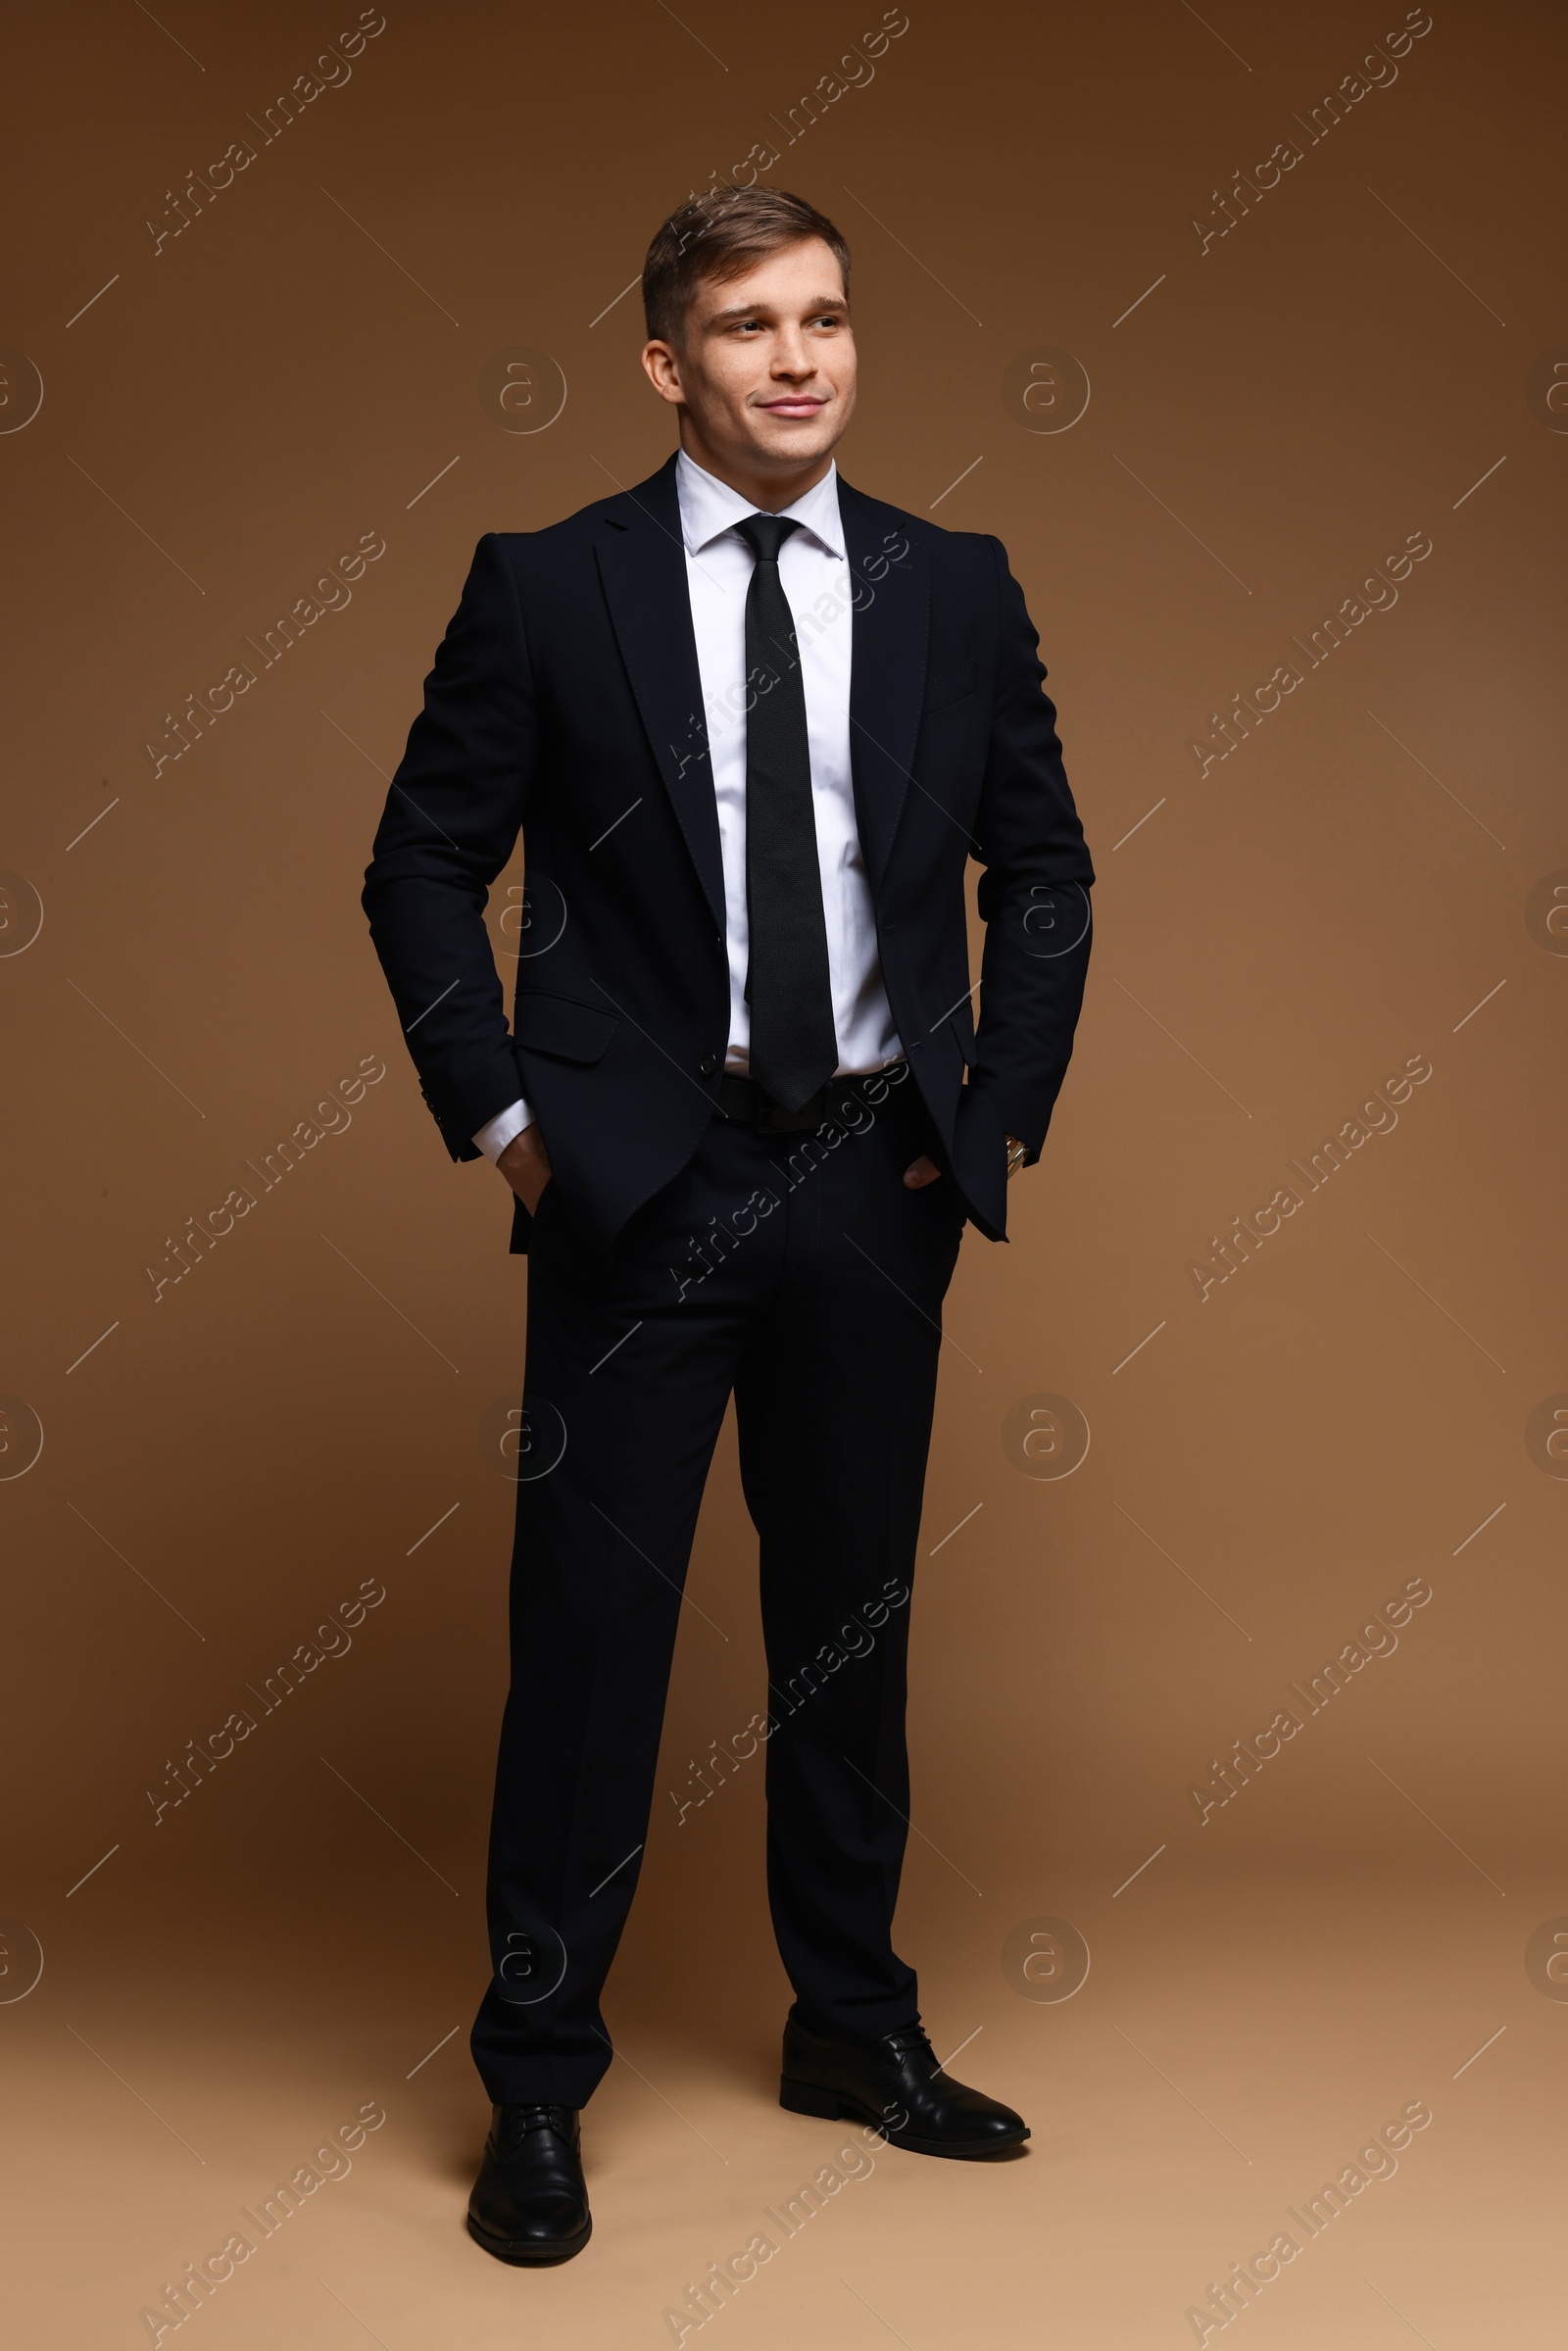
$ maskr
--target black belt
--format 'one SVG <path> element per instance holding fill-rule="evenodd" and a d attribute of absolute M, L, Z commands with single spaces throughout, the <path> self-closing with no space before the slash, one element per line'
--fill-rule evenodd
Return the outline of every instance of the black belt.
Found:
<path fill-rule="evenodd" d="M 713 1114 L 762 1133 L 806 1132 L 828 1122 L 853 1127 L 865 1125 L 864 1107 L 876 1115 L 907 1115 L 924 1109 L 906 1059 L 880 1071 L 831 1079 L 794 1112 L 778 1104 L 756 1080 L 737 1074 L 726 1074 L 719 1079 Z"/>

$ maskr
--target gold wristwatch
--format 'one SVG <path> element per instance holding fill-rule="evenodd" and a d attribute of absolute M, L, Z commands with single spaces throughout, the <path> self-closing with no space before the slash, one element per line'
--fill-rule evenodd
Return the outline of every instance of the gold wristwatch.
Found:
<path fill-rule="evenodd" d="M 1005 1139 L 1007 1147 L 1006 1175 L 1009 1180 L 1024 1165 L 1028 1152 L 1027 1144 L 1009 1135 Z"/>

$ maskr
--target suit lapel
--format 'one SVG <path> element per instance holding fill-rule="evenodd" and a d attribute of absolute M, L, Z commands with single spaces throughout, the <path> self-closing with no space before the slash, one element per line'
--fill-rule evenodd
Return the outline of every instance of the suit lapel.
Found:
<path fill-rule="evenodd" d="M 725 927 L 725 900 L 721 848 L 688 587 L 673 456 L 660 471 L 607 507 L 595 551 L 613 628 L 647 735 L 716 924 Z"/>
<path fill-rule="evenodd" d="M 722 857 L 688 588 L 673 456 L 660 471 L 607 507 L 596 551 L 612 620 L 642 721 L 714 919 L 722 931 L 726 921 Z M 908 786 L 918 728 L 927 659 L 930 584 L 926 552 L 903 529 L 901 516 L 839 478 L 840 510 L 854 597 L 851 698 L 851 760 L 858 823 L 868 875 L 877 882 L 885 868 Z"/>
<path fill-rule="evenodd" d="M 885 869 L 909 781 L 923 695 L 929 627 L 930 581 L 926 552 L 904 529 L 900 514 L 855 490 L 840 477 L 840 508 L 854 595 L 851 705 L 851 759 L 858 822 L 868 874 L 875 884 Z"/>

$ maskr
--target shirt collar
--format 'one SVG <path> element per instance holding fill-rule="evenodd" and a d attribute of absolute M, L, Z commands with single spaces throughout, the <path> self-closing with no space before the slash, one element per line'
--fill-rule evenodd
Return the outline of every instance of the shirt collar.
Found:
<path fill-rule="evenodd" d="M 731 487 L 696 465 L 682 448 L 676 455 L 676 482 L 684 545 L 691 556 L 699 553 L 743 518 L 758 510 Z M 839 508 L 837 467 L 832 464 L 823 479 L 780 513 L 799 523 L 826 552 L 842 561 L 846 553 Z"/>

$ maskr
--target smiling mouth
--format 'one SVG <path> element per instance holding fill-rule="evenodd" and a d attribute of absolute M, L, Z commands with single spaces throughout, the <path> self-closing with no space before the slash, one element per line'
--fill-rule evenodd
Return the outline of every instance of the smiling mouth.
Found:
<path fill-rule="evenodd" d="M 813 415 L 827 404 L 824 400 L 814 396 L 803 395 L 759 404 L 764 413 L 793 416 Z"/>

